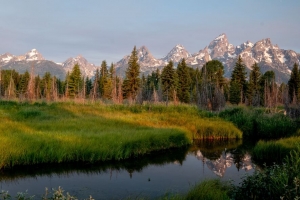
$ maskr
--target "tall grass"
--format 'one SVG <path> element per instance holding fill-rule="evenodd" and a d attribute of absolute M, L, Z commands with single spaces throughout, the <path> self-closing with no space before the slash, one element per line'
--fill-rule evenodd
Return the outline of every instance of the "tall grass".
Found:
<path fill-rule="evenodd" d="M 239 138 L 242 136 L 241 132 L 230 123 L 215 119 L 203 119 L 199 117 L 197 108 L 190 106 L 171 107 L 159 106 L 130 106 L 118 105 L 106 106 L 98 104 L 57 103 L 53 104 L 37 103 L 33 104 L 9 102 L 0 102 L 0 115 L 1 119 L 0 130 L 0 168 L 18 165 L 24 165 L 44 163 L 55 163 L 79 161 L 91 162 L 109 160 L 118 160 L 141 155 L 154 151 L 188 145 L 193 138 Z"/>
<path fill-rule="evenodd" d="M 232 107 L 234 108 L 229 108 L 219 113 L 219 117 L 232 122 L 243 132 L 243 138 L 250 138 L 255 140 L 264 139 L 279 139 L 279 138 L 292 136 L 297 130 L 297 124 L 293 120 L 288 117 L 282 114 L 269 114 L 265 113 L 263 109 L 251 109 L 243 107 Z"/>
<path fill-rule="evenodd" d="M 264 163 L 271 164 L 275 162 L 278 163 L 282 163 L 285 157 L 289 155 L 290 152 L 300 146 L 300 136 L 298 136 L 293 137 L 281 139 L 274 141 L 259 141 L 254 148 L 252 152 L 252 155 L 253 159 L 259 162 Z"/>

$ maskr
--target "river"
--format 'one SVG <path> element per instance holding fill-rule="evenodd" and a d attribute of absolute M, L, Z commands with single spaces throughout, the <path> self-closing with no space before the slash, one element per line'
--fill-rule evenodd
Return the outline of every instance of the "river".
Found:
<path fill-rule="evenodd" d="M 45 188 L 57 188 L 60 186 L 66 191 L 80 199 L 85 199 L 91 196 L 96 199 L 119 199 L 143 197 L 152 198 L 156 198 L 169 193 L 185 193 L 194 185 L 206 179 L 218 178 L 222 180 L 232 180 L 234 184 L 238 184 L 243 176 L 247 174 L 251 175 L 254 171 L 254 165 L 251 161 L 251 156 L 241 141 L 231 140 L 225 141 L 198 141 L 188 148 L 174 149 L 153 153 L 140 157 L 130 159 L 123 161 L 115 161 L 95 163 L 75 163 L 43 165 L 20 167 L 0 171 L 0 190 L 9 191 L 10 195 L 14 197 L 19 192 L 23 192 L 27 191 L 29 195 L 35 195 L 35 199 L 40 199 L 45 193 Z"/>

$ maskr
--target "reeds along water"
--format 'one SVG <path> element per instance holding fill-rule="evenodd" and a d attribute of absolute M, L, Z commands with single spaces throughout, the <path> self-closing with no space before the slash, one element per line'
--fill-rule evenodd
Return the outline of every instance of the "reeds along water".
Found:
<path fill-rule="evenodd" d="M 219 117 L 232 122 L 243 132 L 243 137 L 246 138 L 255 140 L 264 139 L 277 139 L 292 136 L 296 132 L 298 127 L 294 120 L 288 117 L 283 115 L 282 113 L 278 114 L 268 114 L 263 111 L 265 110 L 261 108 L 255 109 L 251 109 L 243 107 L 234 107 L 220 112 Z"/>
<path fill-rule="evenodd" d="M 274 141 L 259 141 L 254 148 L 252 152 L 253 158 L 256 161 L 270 165 L 274 163 L 280 164 L 283 163 L 285 158 L 289 155 L 291 151 L 297 149 L 297 147 L 300 151 L 300 136 L 293 136 L 295 137 L 286 138 Z"/>

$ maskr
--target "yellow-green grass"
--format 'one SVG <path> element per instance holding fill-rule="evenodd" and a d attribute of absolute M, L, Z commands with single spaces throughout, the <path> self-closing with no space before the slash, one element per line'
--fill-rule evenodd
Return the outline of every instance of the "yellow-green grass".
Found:
<path fill-rule="evenodd" d="M 300 136 L 295 136 L 287 138 L 281 139 L 274 141 L 259 141 L 254 148 L 252 152 L 253 158 L 257 161 L 271 164 L 274 162 L 279 163 L 283 162 L 285 157 L 288 156 L 291 151 L 297 149 L 300 145 Z"/>
<path fill-rule="evenodd" d="M 23 104 L 11 102 L 0 102 L 0 168 L 18 165 L 23 165 L 45 163 L 55 163 L 81 161 L 93 162 L 98 161 L 123 159 L 148 153 L 152 151 L 184 146 L 189 144 L 193 138 L 241 138 L 242 134 L 233 124 L 216 119 L 201 119 L 196 108 L 191 106 L 170 107 L 166 108 L 163 106 L 125 106 L 121 105 L 117 106 L 113 105 L 62 103 L 48 104 Z"/>

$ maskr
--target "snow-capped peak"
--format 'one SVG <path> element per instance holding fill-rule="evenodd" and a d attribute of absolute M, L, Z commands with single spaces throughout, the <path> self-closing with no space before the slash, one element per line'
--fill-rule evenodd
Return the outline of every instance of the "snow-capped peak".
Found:
<path fill-rule="evenodd" d="M 222 33 L 222 34 L 218 36 L 218 37 L 214 39 L 214 41 L 221 40 L 225 38 L 226 38 L 226 34 L 224 33 Z"/>
<path fill-rule="evenodd" d="M 177 45 L 162 59 L 166 62 L 167 62 L 171 60 L 176 63 L 178 62 L 183 58 L 187 59 L 187 58 L 191 57 L 191 54 L 182 46 L 184 45 L 178 44 Z"/>
<path fill-rule="evenodd" d="M 5 54 L 0 55 L 0 63 L 4 63 L 5 64 L 11 61 L 15 56 L 9 53 L 5 53 Z"/>
<path fill-rule="evenodd" d="M 25 59 L 26 61 L 41 60 L 45 60 L 41 54 L 35 49 L 33 49 L 31 50 L 25 54 Z"/>

